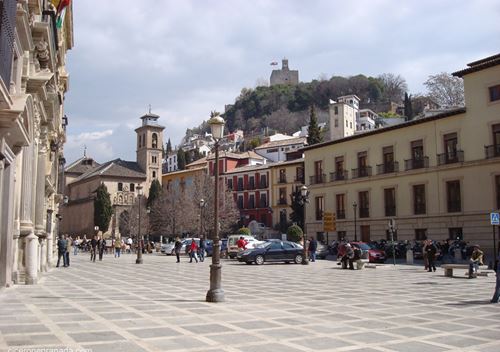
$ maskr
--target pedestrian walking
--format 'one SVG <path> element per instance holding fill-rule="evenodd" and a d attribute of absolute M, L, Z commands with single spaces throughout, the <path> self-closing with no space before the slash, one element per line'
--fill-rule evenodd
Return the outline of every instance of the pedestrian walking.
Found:
<path fill-rule="evenodd" d="M 106 248 L 106 240 L 105 242 L 104 238 L 100 238 L 98 242 L 99 257 L 99 261 L 102 261 L 104 252 Z"/>
<path fill-rule="evenodd" d="M 317 240 L 312 237 L 310 237 L 310 239 L 308 249 L 310 256 L 310 261 L 315 262 L 316 258 L 316 254 L 317 248 L 318 245 Z"/>
<path fill-rule="evenodd" d="M 198 247 L 195 240 L 193 239 L 192 238 L 189 250 L 190 256 L 190 264 L 194 258 L 197 264 L 198 263 L 198 259 L 197 255 Z"/>
<path fill-rule="evenodd" d="M 90 260 L 94 262 L 95 262 L 96 258 L 97 244 L 98 244 L 97 239 L 97 235 L 95 235 L 90 242 L 91 248 L 91 256 Z"/>
<path fill-rule="evenodd" d="M 174 246 L 174 250 L 177 260 L 176 262 L 179 263 L 180 261 L 180 254 L 182 247 L 182 242 L 179 237 L 176 237 Z"/>
<path fill-rule="evenodd" d="M 76 255 L 77 255 L 78 251 L 78 247 L 80 243 L 80 239 L 78 235 L 72 242 L 73 250 L 74 251 L 73 254 Z"/>
<path fill-rule="evenodd" d="M 72 238 L 68 235 L 66 233 L 65 238 L 67 244 L 65 256 L 66 262 L 66 266 L 70 266 L 70 255 L 72 247 Z"/>
<path fill-rule="evenodd" d="M 428 271 L 429 267 L 428 255 L 426 251 L 427 247 L 429 244 L 429 240 L 425 240 L 423 243 L 422 250 L 422 255 L 424 263 L 424 270 Z"/>
<path fill-rule="evenodd" d="M 437 249 L 433 242 L 430 239 L 429 242 L 425 248 L 425 253 L 427 254 L 428 268 L 428 272 L 434 272 L 436 271 L 435 262 L 435 258 L 437 251 Z"/>
<path fill-rule="evenodd" d="M 499 303 L 500 295 L 500 269 L 499 260 L 496 260 L 495 264 L 496 278 L 496 282 L 495 291 L 493 296 L 490 302 L 493 303 Z"/>
<path fill-rule="evenodd" d="M 117 238 L 115 241 L 114 245 L 115 251 L 114 256 L 115 258 L 120 257 L 122 244 L 121 238 Z"/>
<path fill-rule="evenodd" d="M 198 256 L 199 256 L 200 262 L 204 262 L 206 247 L 206 242 L 203 236 L 201 236 L 200 239 L 199 243 Z"/>
<path fill-rule="evenodd" d="M 60 237 L 59 238 L 57 243 L 58 251 L 58 259 L 56 267 L 59 267 L 61 258 L 63 258 L 63 264 L 65 268 L 66 266 L 66 258 L 67 242 L 64 238 L 62 234 L 58 236 Z"/>

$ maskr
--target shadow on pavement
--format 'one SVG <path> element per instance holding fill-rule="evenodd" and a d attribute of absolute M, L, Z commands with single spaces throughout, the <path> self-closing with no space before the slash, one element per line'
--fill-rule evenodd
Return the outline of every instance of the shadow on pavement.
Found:
<path fill-rule="evenodd" d="M 446 305 L 451 306 L 460 306 L 479 305 L 489 305 L 491 304 L 489 300 L 472 300 L 468 301 L 463 301 L 451 303 L 444 304 Z"/>

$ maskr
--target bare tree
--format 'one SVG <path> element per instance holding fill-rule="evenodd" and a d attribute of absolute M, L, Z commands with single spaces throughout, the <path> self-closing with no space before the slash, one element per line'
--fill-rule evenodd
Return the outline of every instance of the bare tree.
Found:
<path fill-rule="evenodd" d="M 139 233 L 139 223 L 140 225 L 140 233 L 142 237 L 148 234 L 150 229 L 149 218 L 147 213 L 146 202 L 146 198 L 142 196 L 137 198 L 135 203 L 128 212 L 128 217 L 127 226 L 129 231 L 129 235 L 135 238 Z M 140 215 L 140 221 L 138 220 Z"/>
<path fill-rule="evenodd" d="M 398 103 L 402 103 L 404 94 L 408 89 L 407 84 L 405 80 L 401 75 L 397 75 L 390 73 L 384 73 L 377 78 L 382 82 L 383 86 L 383 98 L 388 101 L 392 101 Z"/>
<path fill-rule="evenodd" d="M 455 77 L 445 72 L 442 72 L 436 75 L 430 75 L 424 84 L 428 90 L 429 97 L 442 107 L 453 107 L 464 106 L 464 90 L 463 81 L 461 78 Z"/>

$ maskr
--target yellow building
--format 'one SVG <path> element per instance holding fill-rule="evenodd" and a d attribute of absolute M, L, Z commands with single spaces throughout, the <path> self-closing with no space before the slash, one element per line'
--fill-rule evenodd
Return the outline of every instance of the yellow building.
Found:
<path fill-rule="evenodd" d="M 282 233 L 286 233 L 287 226 L 290 222 L 290 215 L 292 211 L 291 207 L 291 194 L 295 191 L 295 187 L 299 187 L 302 186 L 304 179 L 304 159 L 300 158 L 295 160 L 269 164 L 271 179 L 271 196 L 270 194 L 271 205 L 273 212 L 272 218 L 273 226 L 278 225 Z"/>
<path fill-rule="evenodd" d="M 460 108 L 437 115 L 304 148 L 306 181 L 310 191 L 310 202 L 306 208 L 306 229 L 309 234 L 324 239 L 322 217 L 324 212 L 335 212 L 337 217 L 337 235 L 348 239 L 368 241 L 386 238 L 389 219 L 396 219 L 398 241 L 428 238 L 439 240 L 461 238 L 491 249 L 493 245 L 489 213 L 500 208 L 500 54 L 469 64 L 468 68 L 453 74 L 464 79 L 466 108 Z"/>

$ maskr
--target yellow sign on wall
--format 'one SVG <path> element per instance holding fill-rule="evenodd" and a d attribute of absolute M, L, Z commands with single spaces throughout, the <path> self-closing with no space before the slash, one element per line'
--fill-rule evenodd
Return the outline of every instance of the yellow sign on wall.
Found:
<path fill-rule="evenodd" d="M 324 232 L 332 232 L 336 231 L 336 214 L 332 212 L 324 212 L 323 215 Z"/>

